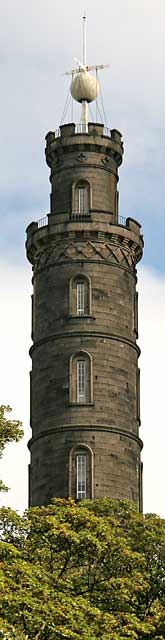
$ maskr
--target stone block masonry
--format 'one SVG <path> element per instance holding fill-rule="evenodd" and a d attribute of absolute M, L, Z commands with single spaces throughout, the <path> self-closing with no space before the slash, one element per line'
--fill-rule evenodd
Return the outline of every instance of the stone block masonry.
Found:
<path fill-rule="evenodd" d="M 141 462 L 140 456 L 142 445 L 139 435 L 140 418 L 139 411 L 139 357 L 137 317 L 136 266 L 142 255 L 143 243 L 139 223 L 129 217 L 122 226 L 119 222 L 117 200 L 118 168 L 122 162 L 123 146 L 119 132 L 115 131 L 104 137 L 102 125 L 89 125 L 88 134 L 76 134 L 75 126 L 71 124 L 61 128 L 61 134 L 57 139 L 51 131 L 46 138 L 46 158 L 51 170 L 51 209 L 46 226 L 38 227 L 38 223 L 32 223 L 27 230 L 27 256 L 33 266 L 32 345 L 30 352 L 32 359 L 31 386 L 31 417 L 32 437 L 29 444 L 31 455 L 29 484 L 30 488 L 29 501 L 31 505 L 46 504 L 53 496 L 64 497 L 71 495 L 77 500 L 79 484 L 83 487 L 82 496 L 96 498 L 104 497 L 133 500 L 142 509 Z M 78 466 L 81 462 L 81 474 Z"/>

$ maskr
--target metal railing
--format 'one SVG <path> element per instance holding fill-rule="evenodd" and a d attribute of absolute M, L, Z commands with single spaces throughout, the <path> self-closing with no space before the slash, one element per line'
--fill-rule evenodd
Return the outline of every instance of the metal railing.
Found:
<path fill-rule="evenodd" d="M 91 212 L 89 211 L 85 211 L 87 212 L 72 212 L 70 216 L 70 220 L 79 221 L 84 221 L 91 220 Z M 48 214 L 38 220 L 38 229 L 39 229 L 48 225 Z M 122 216 L 118 216 L 118 219 L 117 219 L 115 224 L 126 226 L 126 222 L 127 220 L 126 218 Z"/>
<path fill-rule="evenodd" d="M 117 224 L 124 226 L 126 226 L 126 218 L 122 216 L 118 216 Z"/>
<path fill-rule="evenodd" d="M 61 128 L 59 128 L 55 130 L 55 138 L 61 137 L 60 136 L 61 134 L 60 129 Z"/>
<path fill-rule="evenodd" d="M 103 133 L 103 135 L 111 138 L 111 132 L 110 128 L 104 126 Z"/>
<path fill-rule="evenodd" d="M 87 124 L 87 128 L 84 124 L 80 123 L 75 125 L 75 134 L 88 134 L 88 126 Z M 111 132 L 110 128 L 104 126 L 102 135 L 106 136 L 110 138 L 111 138 Z M 61 137 L 61 133 L 60 128 L 59 128 L 55 130 L 55 139 Z"/>
<path fill-rule="evenodd" d="M 83 124 L 76 124 L 75 127 L 75 134 L 81 134 L 88 133 L 88 124 L 87 126 Z"/>
<path fill-rule="evenodd" d="M 39 219 L 38 224 L 38 228 L 41 228 L 48 225 L 48 215 L 44 216 L 43 218 Z"/>
<path fill-rule="evenodd" d="M 76 124 L 75 127 L 75 134 L 82 134 L 87 133 L 88 135 L 88 126 L 87 124 L 87 129 L 85 125 L 81 124 Z M 106 136 L 110 137 L 111 139 L 111 132 L 110 128 L 104 127 L 103 130 L 103 135 Z"/>
<path fill-rule="evenodd" d="M 83 221 L 84 220 L 86 221 L 91 219 L 91 213 L 88 211 L 83 213 L 77 212 L 75 212 L 71 213 L 71 218 L 69 219 L 77 221 L 79 220 Z"/>

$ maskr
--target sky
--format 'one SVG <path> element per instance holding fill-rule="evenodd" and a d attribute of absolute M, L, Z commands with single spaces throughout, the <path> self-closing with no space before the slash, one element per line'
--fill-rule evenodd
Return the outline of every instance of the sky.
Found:
<path fill-rule="evenodd" d="M 86 0 L 86 6 L 79 0 L 69 2 L 53 0 L 0 0 L 0 50 L 1 108 L 0 129 L 1 150 L 0 159 L 0 209 L 1 223 L 0 246 L 0 293 L 1 299 L 0 330 L 0 350 L 1 356 L 0 379 L 0 403 L 12 405 L 14 417 L 22 420 L 25 434 L 22 443 L 8 446 L 2 463 L 1 477 L 12 489 L 1 497 L 1 503 L 22 511 L 27 505 L 27 467 L 29 460 L 26 444 L 30 436 L 29 419 L 29 373 L 31 362 L 28 353 L 31 342 L 31 268 L 25 257 L 25 229 L 32 220 L 38 220 L 49 211 L 49 171 L 44 158 L 45 136 L 48 131 L 57 129 L 60 125 L 69 87 L 68 77 L 62 74 L 75 67 L 75 57 L 82 60 L 82 17 L 85 8 L 87 17 L 87 64 L 109 64 L 110 68 L 100 72 L 100 82 L 106 116 L 106 126 L 122 131 L 125 151 L 123 165 L 120 169 L 120 216 L 132 216 L 141 223 L 144 236 L 144 257 L 138 268 L 139 314 L 139 343 L 142 351 L 140 359 L 141 377 L 141 422 L 140 435 L 144 442 L 144 511 L 152 511 L 164 517 L 165 511 L 164 488 L 165 484 L 164 463 L 165 441 L 164 410 L 164 374 L 165 352 L 164 330 L 165 316 L 165 266 L 164 251 L 165 229 L 164 202 L 165 128 L 165 89 L 164 76 L 165 42 L 164 36 L 165 8 L 164 0 L 120 0 L 116 3 L 111 1 Z M 73 113 L 75 123 L 80 121 L 79 108 L 75 103 Z M 71 120 L 71 104 L 66 119 Z"/>

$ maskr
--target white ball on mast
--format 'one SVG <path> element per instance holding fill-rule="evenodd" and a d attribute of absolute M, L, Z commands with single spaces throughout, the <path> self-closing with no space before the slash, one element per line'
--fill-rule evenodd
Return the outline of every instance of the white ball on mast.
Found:
<path fill-rule="evenodd" d="M 99 91 L 99 84 L 97 79 L 91 74 L 84 70 L 81 71 L 73 77 L 70 87 L 71 94 L 74 99 L 78 102 L 83 103 L 81 102 L 85 101 L 89 103 L 93 101 L 97 98 Z"/>
<path fill-rule="evenodd" d="M 70 91 L 73 99 L 78 102 L 82 104 L 82 128 L 84 133 L 88 131 L 88 103 L 96 100 L 99 92 L 99 83 L 97 79 L 97 73 L 99 69 L 104 69 L 107 65 L 97 65 L 91 66 L 87 65 L 86 60 L 86 17 L 84 14 L 83 19 L 83 65 L 77 60 L 79 67 L 70 71 L 65 73 L 65 75 L 72 75 L 72 79 L 70 87 Z M 96 70 L 96 77 L 89 73 L 90 70 Z"/>

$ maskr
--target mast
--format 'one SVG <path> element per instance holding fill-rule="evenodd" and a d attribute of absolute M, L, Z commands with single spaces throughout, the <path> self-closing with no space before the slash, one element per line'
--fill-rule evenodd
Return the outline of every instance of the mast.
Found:
<path fill-rule="evenodd" d="M 99 69 L 102 70 L 110 65 L 88 65 L 87 62 L 86 29 L 86 16 L 84 13 L 83 20 L 83 60 L 82 64 L 76 57 L 77 64 L 78 64 L 77 68 L 68 71 L 63 75 L 71 75 L 72 79 L 70 87 L 70 91 L 73 99 L 82 104 L 82 109 L 81 118 L 82 124 L 82 133 L 88 133 L 88 103 L 92 102 L 96 99 L 99 92 L 99 83 L 97 79 L 97 73 Z M 88 72 L 91 70 L 96 70 L 96 78 Z"/>
<path fill-rule="evenodd" d="M 87 101 L 83 100 L 82 103 L 82 120 L 83 132 L 88 132 L 88 106 Z M 87 67 L 86 59 L 87 61 L 86 50 L 86 16 L 84 13 L 83 20 L 83 66 L 85 72 L 86 70 L 86 65 Z"/>

